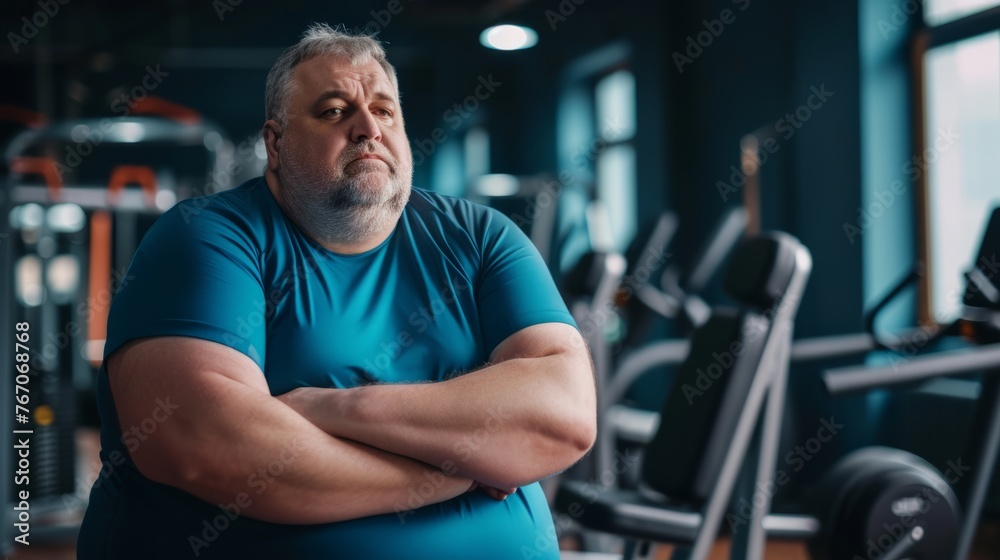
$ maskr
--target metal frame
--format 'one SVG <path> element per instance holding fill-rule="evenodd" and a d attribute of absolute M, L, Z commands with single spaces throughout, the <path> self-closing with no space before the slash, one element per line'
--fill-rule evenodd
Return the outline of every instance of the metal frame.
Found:
<path fill-rule="evenodd" d="M 612 350 L 606 339 L 605 330 L 613 305 L 616 292 L 625 272 L 626 266 L 625 257 L 616 253 L 607 253 L 597 288 L 589 302 L 580 301 L 572 305 L 570 311 L 578 325 L 593 325 L 592 329 L 581 329 L 590 350 L 594 366 L 595 383 L 597 387 L 605 387 L 608 382 L 608 373 L 611 367 Z M 613 460 L 613 446 L 606 439 L 598 438 L 591 452 L 585 460 L 589 463 L 590 472 L 583 473 L 588 477 L 601 473 L 602 466 L 611 464 Z M 606 398 L 598 391 L 597 396 L 598 426 L 602 424 L 606 409 Z"/>
<path fill-rule="evenodd" d="M 970 550 L 1000 449 L 1000 377 L 994 374 L 1000 373 L 1000 343 L 975 348 L 941 352 L 925 357 L 917 357 L 906 363 L 878 367 L 864 366 L 843 367 L 824 371 L 822 377 L 828 392 L 833 396 L 922 381 L 933 378 L 984 372 L 989 376 L 983 379 L 972 435 L 967 446 L 967 455 L 973 458 L 972 478 L 960 490 L 959 495 L 965 514 L 954 556 L 954 560 L 965 560 Z"/>
<path fill-rule="evenodd" d="M 677 547 L 671 556 L 671 560 L 704 560 L 708 557 L 741 472 L 745 464 L 752 464 L 753 489 L 766 485 L 777 460 L 778 445 L 789 364 L 794 321 L 812 265 L 810 253 L 795 240 L 795 270 L 783 297 L 769 312 L 773 313 L 768 340 L 747 398 L 741 408 L 736 433 L 724 453 L 723 466 L 718 479 L 701 514 L 701 519 L 693 545 L 689 547 Z M 765 533 L 764 521 L 770 508 L 770 495 L 760 507 L 755 508 L 747 529 L 734 537 L 730 559 L 763 560 Z M 641 558 L 638 553 L 648 553 L 651 547 L 641 542 L 629 548 L 625 558 Z M 760 442 L 756 449 L 747 452 L 759 424 Z"/>
<path fill-rule="evenodd" d="M 605 410 L 616 407 L 615 413 L 606 415 L 604 422 L 600 426 L 602 434 L 630 433 L 639 436 L 641 442 L 651 439 L 659 420 L 659 413 L 644 411 L 615 404 L 620 402 L 633 383 L 657 366 L 679 365 L 686 358 L 690 345 L 689 341 L 677 339 L 661 341 L 649 344 L 626 356 L 622 361 L 606 386 L 604 402 L 608 404 Z M 790 352 L 790 363 L 795 364 L 810 361 L 859 355 L 878 349 L 874 338 L 868 333 L 851 334 L 801 339 L 792 344 Z M 901 346 L 906 340 L 912 340 L 911 334 L 923 329 L 914 329 L 902 333 L 888 340 L 890 347 Z M 609 462 L 601 467 L 609 467 Z M 651 425 L 654 431 L 648 430 Z"/>

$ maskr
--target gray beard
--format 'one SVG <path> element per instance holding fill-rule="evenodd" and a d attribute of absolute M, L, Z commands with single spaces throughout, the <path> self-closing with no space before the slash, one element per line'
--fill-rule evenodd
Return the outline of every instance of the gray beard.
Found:
<path fill-rule="evenodd" d="M 376 184 L 383 180 L 368 173 L 351 176 L 345 175 L 325 177 L 311 169 L 301 167 L 290 158 L 281 158 L 279 174 L 282 200 L 286 211 L 295 223 L 308 235 L 318 241 L 340 244 L 358 243 L 369 239 L 379 232 L 392 228 L 398 220 L 409 198 L 412 174 L 394 174 L 385 185 Z"/>

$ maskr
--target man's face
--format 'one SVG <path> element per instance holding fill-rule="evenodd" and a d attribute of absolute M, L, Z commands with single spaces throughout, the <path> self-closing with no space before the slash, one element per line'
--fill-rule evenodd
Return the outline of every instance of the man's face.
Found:
<path fill-rule="evenodd" d="M 412 156 L 405 133 L 401 110 L 395 92 L 381 66 L 373 59 L 358 65 L 334 56 L 318 56 L 296 65 L 283 124 L 277 146 L 277 173 L 280 181 L 282 205 L 300 227 L 320 240 L 341 243 L 358 242 L 394 224 L 408 199 L 412 177 Z"/>

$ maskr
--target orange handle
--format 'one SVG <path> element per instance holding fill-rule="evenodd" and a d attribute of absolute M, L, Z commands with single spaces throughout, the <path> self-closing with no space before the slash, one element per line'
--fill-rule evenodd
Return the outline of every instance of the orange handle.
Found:
<path fill-rule="evenodd" d="M 117 204 L 123 191 L 127 184 L 135 183 L 140 185 L 145 196 L 147 206 L 155 206 L 155 197 L 157 190 L 157 181 L 153 169 L 147 166 L 120 165 L 113 169 L 108 186 L 108 201 L 109 205 Z"/>
<path fill-rule="evenodd" d="M 107 332 L 107 323 L 111 300 L 113 295 L 110 291 L 111 281 L 111 262 L 112 222 L 110 213 L 105 210 L 98 210 L 91 216 L 90 233 L 90 253 L 88 291 L 88 303 L 90 311 L 87 320 L 87 339 L 90 344 L 103 347 Z M 99 367 L 102 359 L 90 357 L 91 364 L 95 367 Z"/>
<path fill-rule="evenodd" d="M 131 114 L 138 115 L 158 115 L 173 120 L 182 124 L 191 125 L 199 124 L 202 119 L 201 115 L 196 111 L 187 107 L 153 95 L 149 95 L 136 101 L 131 107 Z"/>
<path fill-rule="evenodd" d="M 48 187 L 50 200 L 54 201 L 58 200 L 60 191 L 63 185 L 62 178 L 59 172 L 56 162 L 52 158 L 42 157 L 19 157 L 12 159 L 10 166 L 12 172 L 24 175 L 29 174 L 36 174 L 43 177 Z"/>

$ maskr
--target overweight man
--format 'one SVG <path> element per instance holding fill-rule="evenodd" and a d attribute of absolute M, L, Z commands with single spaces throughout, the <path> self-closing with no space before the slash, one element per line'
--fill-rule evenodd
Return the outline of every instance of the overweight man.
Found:
<path fill-rule="evenodd" d="M 280 558 L 299 559 L 466 559 L 559 558 L 551 514 L 537 481 L 572 466 L 590 448 L 595 437 L 595 388 L 590 357 L 536 250 L 513 223 L 492 209 L 411 187 L 412 162 L 394 70 L 378 42 L 315 25 L 276 61 L 268 76 L 263 137 L 268 152 L 264 176 L 225 192 L 181 202 L 161 217 L 145 236 L 112 305 L 98 393 L 104 469 L 94 485 L 78 545 L 80 559 Z"/>

